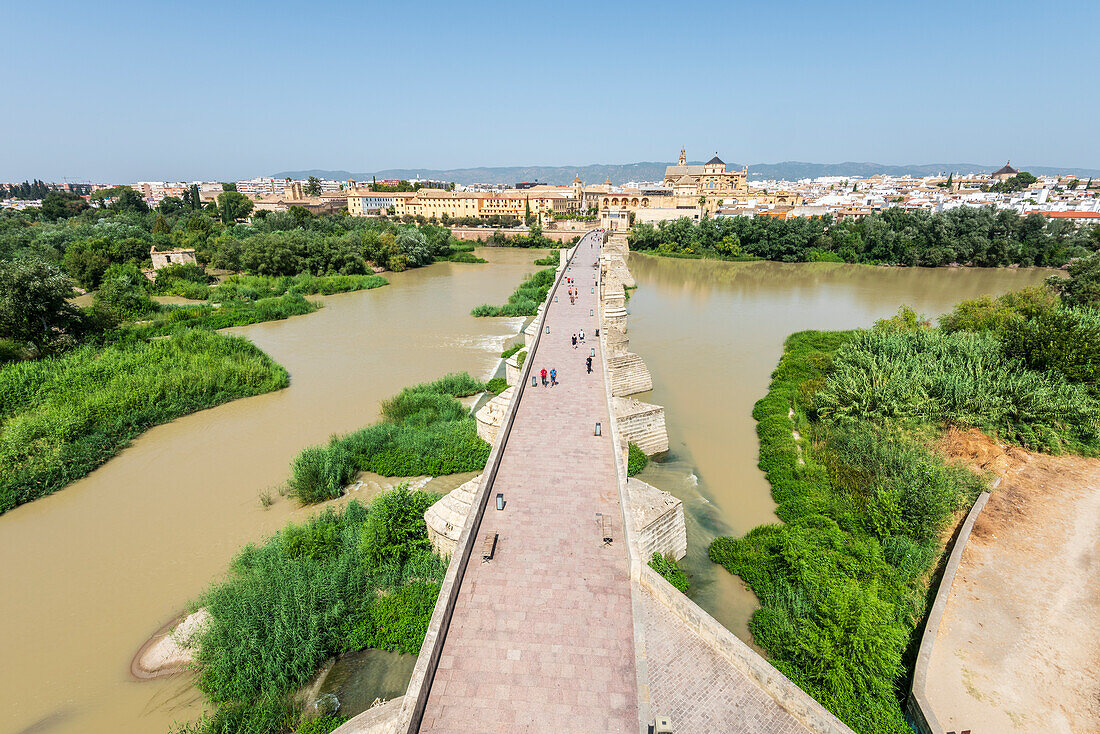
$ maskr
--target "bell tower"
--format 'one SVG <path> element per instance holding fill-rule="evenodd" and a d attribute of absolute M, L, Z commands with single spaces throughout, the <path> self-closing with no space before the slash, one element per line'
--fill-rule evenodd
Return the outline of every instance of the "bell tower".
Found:
<path fill-rule="evenodd" d="M 686 166 L 686 149 L 682 148 L 680 152 L 678 164 L 680 166 Z"/>

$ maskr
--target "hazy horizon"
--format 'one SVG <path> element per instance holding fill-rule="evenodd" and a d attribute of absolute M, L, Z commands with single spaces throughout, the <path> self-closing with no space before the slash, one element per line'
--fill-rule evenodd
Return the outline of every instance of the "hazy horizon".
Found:
<path fill-rule="evenodd" d="M 1078 1 L 1049 6 L 1014 1 L 966 4 L 927 2 L 916 15 L 909 7 L 878 4 L 678 7 L 646 2 L 607 7 L 563 2 L 550 14 L 536 6 L 430 4 L 413 7 L 338 2 L 310 9 L 286 2 L 172 5 L 120 3 L 100 7 L 75 2 L 7 7 L 0 36 L 16 68 L 5 80 L 8 113 L 0 121 L 5 144 L 0 180 L 235 180 L 287 170 L 321 169 L 370 172 L 392 169 L 591 165 L 596 161 L 672 161 L 684 145 L 692 159 L 704 160 L 717 151 L 727 161 L 871 162 L 894 166 L 977 161 L 981 164 L 1100 169 L 1100 146 L 1094 128 L 1100 113 L 1100 96 L 1091 93 L 1082 67 L 1100 24 L 1100 4 Z"/>

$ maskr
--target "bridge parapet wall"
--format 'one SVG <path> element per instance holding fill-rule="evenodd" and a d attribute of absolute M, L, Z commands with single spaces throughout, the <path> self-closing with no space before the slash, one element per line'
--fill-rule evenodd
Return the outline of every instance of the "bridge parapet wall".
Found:
<path fill-rule="evenodd" d="M 616 470 L 632 580 L 638 586 L 638 593 L 650 593 L 686 625 L 702 641 L 735 668 L 750 678 L 782 708 L 815 734 L 854 734 L 851 729 L 788 679 L 696 604 L 648 566 L 652 537 L 647 537 L 646 529 L 632 511 L 631 494 L 639 491 L 634 479 L 628 479 L 626 469 L 626 450 L 616 451 Z M 613 396 L 611 362 L 615 359 L 608 343 L 620 330 L 625 340 L 625 315 L 618 306 L 606 307 L 601 297 L 601 340 L 606 358 L 603 365 L 613 441 L 624 449 L 630 437 L 656 434 L 657 412 L 639 407 L 659 409 L 660 433 L 664 435 L 663 450 L 668 448 L 663 408 Z M 643 723 L 649 723 L 652 713 L 650 706 L 645 634 L 638 620 L 639 602 L 635 599 L 635 642 L 639 687 L 639 714 Z M 625 270 L 626 236 L 611 235 L 604 251 L 620 249 Z M 616 257 L 609 257 L 606 264 L 601 260 L 601 272 L 617 272 Z M 628 272 L 620 282 L 634 284 Z M 609 311 L 612 316 L 612 328 L 605 317 Z M 659 535 L 662 531 L 654 527 L 654 533 Z M 686 531 L 683 543 L 686 551 Z M 677 510 L 682 514 L 682 503 Z"/>
<path fill-rule="evenodd" d="M 502 419 L 468 516 L 456 543 L 433 613 L 398 716 L 384 729 L 370 734 L 415 734 L 419 729 L 430 691 L 431 683 L 438 665 L 466 567 L 471 555 L 515 417 L 535 360 L 530 357 L 525 362 L 518 382 L 515 386 Z M 565 267 L 573 258 L 577 250 L 575 246 L 562 252 L 562 264 L 558 269 L 557 276 L 547 295 L 546 303 L 553 299 L 562 281 Z M 533 324 L 538 324 L 528 343 L 529 355 L 534 356 L 544 329 L 547 311 L 542 306 Z M 340 727 L 340 734 L 344 734 L 344 728 L 355 724 L 359 717 Z"/>

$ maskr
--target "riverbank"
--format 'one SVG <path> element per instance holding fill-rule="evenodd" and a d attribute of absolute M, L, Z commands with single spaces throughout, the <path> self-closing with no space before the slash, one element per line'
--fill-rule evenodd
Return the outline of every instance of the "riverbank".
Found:
<path fill-rule="evenodd" d="M 705 550 L 716 536 L 741 536 L 758 525 L 777 522 L 770 486 L 757 466 L 759 443 L 752 414 L 754 403 L 765 394 L 788 333 L 809 329 L 832 330 L 871 326 L 876 319 L 891 316 L 903 302 L 913 305 L 919 312 L 935 316 L 951 309 L 958 299 L 1000 293 L 1038 284 L 1055 271 L 1042 269 L 884 268 L 826 263 L 724 262 L 661 258 L 631 252 L 629 265 L 639 286 L 629 302 L 631 349 L 644 359 L 653 377 L 653 389 L 639 398 L 665 406 L 670 448 L 668 456 L 650 463 L 637 477 L 682 499 L 688 532 L 688 554 L 683 563 L 692 580 L 688 596 L 746 643 L 755 645 L 747 624 L 759 602 L 741 580 L 710 561 Z"/>
<path fill-rule="evenodd" d="M 992 329 L 970 315 L 992 303 L 980 301 L 958 306 L 942 328 L 932 329 L 907 308 L 868 331 L 796 333 L 789 338 L 767 395 L 754 407 L 761 447 L 760 464 L 770 482 L 782 524 L 757 527 L 743 538 L 718 537 L 710 546 L 710 557 L 747 581 L 762 602 L 749 627 L 776 666 L 853 728 L 860 732 L 909 731 L 894 691 L 909 687 L 900 670 L 911 671 L 933 569 L 944 551 L 944 532 L 952 515 L 971 504 L 986 480 L 945 461 L 935 449 L 935 438 L 947 425 L 974 425 L 1009 441 L 1056 450 L 1095 452 L 1100 442 L 1096 426 L 1100 405 L 1066 367 L 1073 362 L 1045 336 L 1038 338 L 1051 355 L 1051 369 L 1034 370 L 1015 356 L 1014 320 Z M 1016 296 L 999 301 L 1001 309 L 1016 308 L 1032 316 L 1018 319 L 1025 331 L 1057 307 L 1048 299 Z"/>
<path fill-rule="evenodd" d="M 348 432 L 376 419 L 379 402 L 411 383 L 431 380 L 455 368 L 485 379 L 497 368 L 501 349 L 515 337 L 523 319 L 472 319 L 467 312 L 482 299 L 503 299 L 531 269 L 532 251 L 478 250 L 490 264 L 442 264 L 388 275 L 392 285 L 372 291 L 320 297 L 325 307 L 308 317 L 231 329 L 284 366 L 292 377 L 289 388 L 217 406 L 150 429 L 112 460 L 63 491 L 0 515 L 0 556 L 12 589 L 31 589 L 30 594 L 0 594 L 0 616 L 9 622 L 0 633 L 7 664 L 0 667 L 0 729 L 16 731 L 49 719 L 58 733 L 113 734 L 121 726 L 139 734 L 164 734 L 175 721 L 197 718 L 202 702 L 188 675 L 170 676 L 135 684 L 129 675 L 129 660 L 146 639 L 224 572 L 230 559 L 245 545 L 275 533 L 291 519 L 301 521 L 316 511 L 282 499 L 273 489 L 286 479 L 288 463 L 304 446 L 324 442 L 334 432 Z M 447 492 L 457 477 L 434 480 L 433 491 Z M 276 501 L 265 509 L 259 498 L 269 491 Z M 42 584 L 42 578 L 59 579 L 62 583 Z"/>

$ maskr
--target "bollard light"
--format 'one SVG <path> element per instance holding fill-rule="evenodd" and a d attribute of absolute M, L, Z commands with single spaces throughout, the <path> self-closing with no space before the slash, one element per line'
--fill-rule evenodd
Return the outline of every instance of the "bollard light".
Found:
<path fill-rule="evenodd" d="M 502 493 L 496 493 L 496 508 L 498 511 L 503 510 L 504 506 L 504 501 Z"/>
<path fill-rule="evenodd" d="M 594 293 L 594 286 L 590 289 L 590 293 Z"/>
<path fill-rule="evenodd" d="M 533 375 L 532 376 L 532 387 L 537 387 L 537 377 Z"/>
<path fill-rule="evenodd" d="M 550 327 L 548 324 L 545 328 L 545 333 L 548 334 L 550 333 Z"/>
<path fill-rule="evenodd" d="M 595 356 L 595 352 L 594 348 L 591 348 L 590 352 L 590 356 L 594 357 Z"/>
<path fill-rule="evenodd" d="M 594 314 L 594 310 L 592 309 L 590 309 L 590 316 L 593 316 Z"/>
<path fill-rule="evenodd" d="M 597 436 L 601 436 L 602 434 L 602 429 L 600 421 L 595 423 L 595 428 L 594 435 Z"/>
<path fill-rule="evenodd" d="M 558 302 L 558 298 L 557 295 L 555 295 L 554 300 L 554 302 Z"/>

